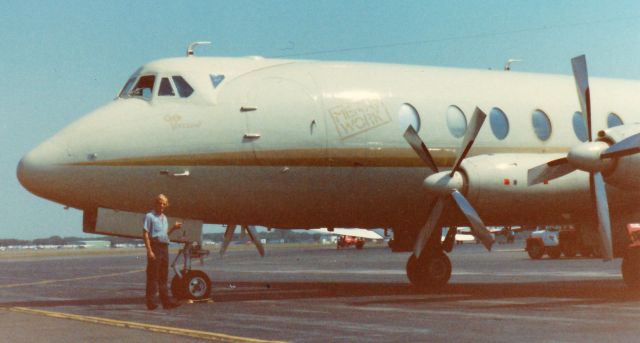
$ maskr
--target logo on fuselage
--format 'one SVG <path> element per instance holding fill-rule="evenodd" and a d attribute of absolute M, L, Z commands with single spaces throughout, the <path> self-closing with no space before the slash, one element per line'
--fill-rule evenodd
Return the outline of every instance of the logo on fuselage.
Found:
<path fill-rule="evenodd" d="M 194 122 L 183 122 L 182 120 L 182 116 L 178 114 L 168 114 L 164 116 L 164 120 L 169 123 L 170 127 L 171 125 L 172 130 L 181 129 L 188 129 L 200 127 L 202 125 L 202 121 Z"/>
<path fill-rule="evenodd" d="M 390 122 L 391 118 L 386 108 L 380 100 L 374 99 L 369 99 L 351 103 L 343 104 L 333 107 L 328 110 L 335 125 L 337 131 L 341 139 L 346 139 L 357 135 Z"/>

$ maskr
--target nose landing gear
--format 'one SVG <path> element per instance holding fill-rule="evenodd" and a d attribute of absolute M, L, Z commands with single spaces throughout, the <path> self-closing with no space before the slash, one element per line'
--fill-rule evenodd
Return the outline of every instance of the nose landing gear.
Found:
<path fill-rule="evenodd" d="M 200 270 L 192 270 L 191 266 L 192 258 L 201 259 L 209 254 L 209 251 L 201 248 L 199 244 L 195 243 L 185 243 L 184 247 L 180 249 L 178 254 L 174 260 L 171 266 L 175 273 L 171 283 L 171 289 L 173 296 L 177 299 L 202 300 L 209 299 L 211 292 L 211 282 L 207 274 Z M 183 265 L 181 270 L 176 267 L 178 260 L 183 257 Z"/>

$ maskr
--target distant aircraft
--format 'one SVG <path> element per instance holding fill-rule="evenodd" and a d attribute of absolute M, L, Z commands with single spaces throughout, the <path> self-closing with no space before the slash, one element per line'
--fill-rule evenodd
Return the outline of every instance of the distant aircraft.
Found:
<path fill-rule="evenodd" d="M 330 231 L 326 228 L 321 228 L 319 229 L 310 229 L 309 231 L 321 233 L 332 234 L 340 236 L 337 242 L 337 247 L 340 248 L 351 246 L 353 245 L 358 249 L 362 249 L 365 243 L 365 239 L 370 239 L 374 240 L 383 239 L 383 237 L 376 232 L 364 229 L 354 228 L 335 228 Z"/>
<path fill-rule="evenodd" d="M 200 241 L 202 223 L 288 228 L 349 227 L 369 228 L 390 227 L 393 231 L 392 251 L 413 251 L 406 266 L 409 280 L 419 287 L 436 288 L 449 282 L 452 266 L 441 245 L 441 227 L 470 225 L 474 235 L 490 250 L 493 240 L 485 225 L 511 225 L 572 224 L 585 234 L 600 233 L 592 244 L 602 246 L 605 258 L 623 257 L 622 276 L 630 287 L 640 289 L 640 249 L 632 246 L 625 224 L 640 221 L 637 205 L 640 194 L 640 101 L 640 83 L 632 80 L 588 79 L 585 56 L 572 59 L 574 78 L 556 75 L 385 64 L 267 59 L 259 57 L 231 58 L 195 57 L 191 46 L 187 57 L 164 59 L 148 63 L 136 70 L 113 101 L 77 120 L 24 156 L 16 169 L 21 184 L 34 194 L 84 212 L 84 232 L 140 237 L 140 215 L 148 210 L 150 199 L 163 192 L 172 200 L 169 215 L 186 221 L 183 229 L 172 238 L 186 243 Z M 488 128 L 483 126 L 488 111 Z"/>

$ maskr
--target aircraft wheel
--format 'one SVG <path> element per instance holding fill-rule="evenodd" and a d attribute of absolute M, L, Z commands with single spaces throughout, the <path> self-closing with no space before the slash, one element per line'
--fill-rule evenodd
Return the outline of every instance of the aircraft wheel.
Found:
<path fill-rule="evenodd" d="M 636 248 L 632 248 L 627 250 L 627 252 L 622 262 L 621 269 L 624 281 L 627 286 L 631 289 L 636 291 L 640 289 L 640 249 Z"/>
<path fill-rule="evenodd" d="M 539 259 L 543 257 L 545 250 L 544 252 L 544 247 L 541 243 L 537 242 L 531 242 L 527 248 L 527 252 L 530 258 L 536 260 L 534 259 Z"/>
<path fill-rule="evenodd" d="M 172 294 L 175 299 L 181 300 L 186 298 L 184 283 L 182 278 L 180 278 L 177 274 L 172 278 L 171 285 L 171 290 Z M 184 276 L 184 272 L 183 270 L 183 274 Z"/>
<path fill-rule="evenodd" d="M 191 270 L 185 274 L 182 285 L 183 285 L 185 297 L 192 300 L 201 300 L 209 298 L 211 293 L 211 282 L 207 274 L 202 271 L 198 270 Z"/>
<path fill-rule="evenodd" d="M 413 285 L 421 289 L 437 289 L 446 285 L 450 278 L 452 269 L 450 261 L 446 254 L 440 251 L 439 252 L 431 253 L 425 252 L 418 260 L 413 253 L 410 257 L 407 263 L 406 269 L 409 280 Z"/>
<path fill-rule="evenodd" d="M 548 248 L 547 249 L 547 253 L 551 259 L 558 259 L 561 255 L 562 251 L 561 251 L 560 247 L 550 247 Z"/>

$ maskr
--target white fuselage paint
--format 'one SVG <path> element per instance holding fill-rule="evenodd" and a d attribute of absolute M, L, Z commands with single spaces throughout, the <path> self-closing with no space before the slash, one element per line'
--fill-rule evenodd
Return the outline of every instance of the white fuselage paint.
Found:
<path fill-rule="evenodd" d="M 141 75 L 156 74 L 156 91 L 161 76 L 182 75 L 196 91 L 188 98 L 154 96 L 149 100 L 134 97 L 116 100 L 76 121 L 24 157 L 18 169 L 19 177 L 24 186 L 37 195 L 80 209 L 100 207 L 136 212 L 146 211 L 155 194 L 166 193 L 171 200 L 170 215 L 213 223 L 242 223 L 282 228 L 339 227 L 419 227 L 426 219 L 433 197 L 422 189 L 422 180 L 431 173 L 401 136 L 405 132 L 398 119 L 398 108 L 409 103 L 420 113 L 421 127 L 419 133 L 441 167 L 450 167 L 461 142 L 447 128 L 446 111 L 451 104 L 461 108 L 469 119 L 476 105 L 487 113 L 496 106 L 508 115 L 510 132 L 502 141 L 493 136 L 488 118 L 462 168 L 477 173 L 469 176 L 468 198 L 488 225 L 559 222 L 563 218 L 577 218 L 591 207 L 587 173 L 575 172 L 546 185 L 526 186 L 526 169 L 565 155 L 569 148 L 579 143 L 570 124 L 573 113 L 580 110 L 572 77 L 524 73 L 340 62 L 293 61 L 252 58 L 235 59 L 190 57 L 156 61 L 142 67 Z M 606 115 L 613 111 L 627 123 L 640 121 L 640 82 L 592 78 L 593 128 L 606 129 Z M 537 139 L 532 126 L 531 113 L 538 108 L 549 115 L 553 131 L 547 142 Z M 639 194 L 608 187 L 612 210 L 627 208 Z M 464 219 L 454 212 L 445 214 L 444 225 L 462 224 Z M 210 81 L 210 74 L 225 75 L 224 81 L 214 88 Z"/>

